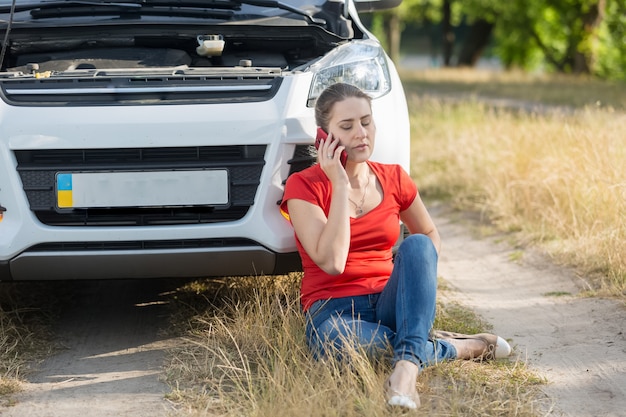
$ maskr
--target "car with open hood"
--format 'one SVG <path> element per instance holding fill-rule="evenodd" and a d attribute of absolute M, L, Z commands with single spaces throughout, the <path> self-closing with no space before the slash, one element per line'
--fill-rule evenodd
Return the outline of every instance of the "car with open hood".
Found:
<path fill-rule="evenodd" d="M 377 144 L 372 159 L 409 168 L 409 122 L 406 100 L 396 68 L 379 43 L 360 20 L 359 13 L 396 6 L 401 1 L 251 0 L 0 0 L 0 280 L 93 279 L 225 276 L 286 273 L 301 268 L 292 229 L 278 209 L 287 176 L 316 163 L 314 101 L 323 89 L 334 82 L 354 83 L 371 95 L 378 129 Z"/>

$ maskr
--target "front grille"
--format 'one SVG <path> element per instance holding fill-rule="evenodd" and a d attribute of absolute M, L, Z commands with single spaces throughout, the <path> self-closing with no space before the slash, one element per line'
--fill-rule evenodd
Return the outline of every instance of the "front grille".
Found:
<path fill-rule="evenodd" d="M 290 166 L 289 175 L 303 170 L 317 163 L 317 151 L 313 145 L 297 145 L 295 149 L 293 157 L 287 162 Z"/>
<path fill-rule="evenodd" d="M 283 186 L 286 184 L 287 178 L 294 173 L 301 171 L 314 165 L 317 163 L 317 152 L 316 148 L 312 145 L 296 145 L 294 152 L 293 157 L 289 160 L 287 162 L 289 166 L 289 170 L 288 177 L 281 182 Z M 275 203 L 279 206 L 282 202 L 282 198 Z"/>
<path fill-rule="evenodd" d="M 46 150 L 15 151 L 18 164 L 17 168 L 31 209 L 42 223 L 54 226 L 143 226 L 193 224 L 233 221 L 242 218 L 253 204 L 264 164 L 265 145 L 242 145 L 234 146 L 158 148 Z M 88 209 L 57 209 L 55 182 L 57 172 L 139 171 L 185 169 L 217 169 L 228 169 L 230 203 L 225 207 L 215 206 Z"/>
<path fill-rule="evenodd" d="M 270 100 L 277 92 L 282 81 L 279 71 L 266 71 L 258 74 L 204 75 L 175 74 L 165 75 L 133 75 L 129 76 L 101 74 L 47 78 L 13 78 L 0 80 L 0 87 L 4 100 L 11 105 L 46 106 L 78 106 L 176 104 L 190 104 L 258 102 Z"/>

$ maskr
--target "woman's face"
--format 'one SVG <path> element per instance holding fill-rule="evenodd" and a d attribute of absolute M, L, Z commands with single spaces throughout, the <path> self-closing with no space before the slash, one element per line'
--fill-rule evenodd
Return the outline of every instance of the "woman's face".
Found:
<path fill-rule="evenodd" d="M 329 130 L 335 137 L 339 139 L 341 145 L 345 146 L 348 156 L 348 160 L 355 163 L 366 161 L 372 155 L 375 139 L 376 129 L 369 101 L 363 98 L 350 97 L 334 104 L 329 122 Z"/>

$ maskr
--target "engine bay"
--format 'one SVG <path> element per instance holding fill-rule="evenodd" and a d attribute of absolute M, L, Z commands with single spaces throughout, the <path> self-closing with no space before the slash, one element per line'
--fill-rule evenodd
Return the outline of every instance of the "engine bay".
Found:
<path fill-rule="evenodd" d="M 167 31 L 159 33 L 154 29 L 130 35 L 113 31 L 89 30 L 65 30 L 52 36 L 13 33 L 3 60 L 2 71 L 27 74 L 36 71 L 60 72 L 77 70 L 134 69 L 173 67 L 205 68 L 260 67 L 279 68 L 283 70 L 291 70 L 308 63 L 325 54 L 344 40 L 319 27 L 277 28 L 266 28 L 252 27 L 248 29 L 240 27 L 212 33 L 187 31 L 171 33 Z"/>

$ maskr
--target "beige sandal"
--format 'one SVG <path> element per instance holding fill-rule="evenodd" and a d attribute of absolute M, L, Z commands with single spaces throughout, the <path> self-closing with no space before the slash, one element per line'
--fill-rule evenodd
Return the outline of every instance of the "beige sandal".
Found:
<path fill-rule="evenodd" d="M 483 341 L 487 346 L 483 354 L 475 358 L 478 360 L 490 360 L 510 357 L 512 350 L 508 342 L 501 337 L 493 334 L 485 333 L 481 333 L 472 335 L 436 330 L 432 332 L 435 339 L 455 339 L 459 340 L 476 339 Z"/>

